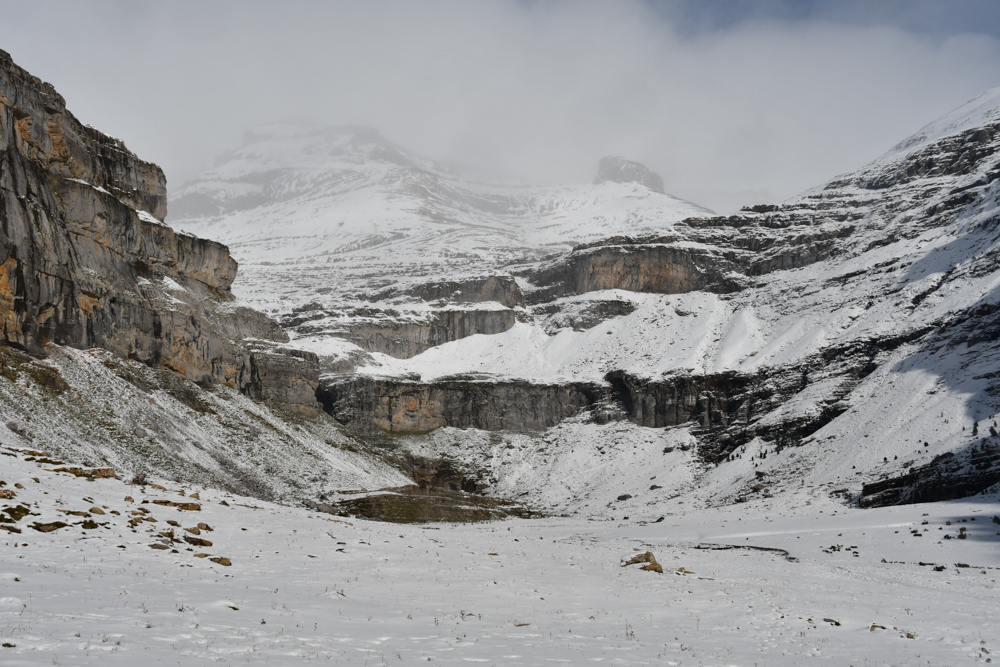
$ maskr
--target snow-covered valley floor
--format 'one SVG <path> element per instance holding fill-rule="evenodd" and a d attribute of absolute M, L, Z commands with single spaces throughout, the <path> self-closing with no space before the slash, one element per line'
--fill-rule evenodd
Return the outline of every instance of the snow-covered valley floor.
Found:
<path fill-rule="evenodd" d="M 48 471 L 56 467 L 0 447 L 0 490 L 17 494 L 0 505 L 34 511 L 13 524 L 21 533 L 0 531 L 0 662 L 6 665 L 157 664 L 452 664 L 795 665 L 815 662 L 839 665 L 953 665 L 989 661 L 997 647 L 1000 559 L 1000 498 L 994 495 L 953 502 L 864 510 L 846 507 L 820 493 L 803 491 L 721 508 L 670 513 L 659 523 L 555 518 L 470 524 L 400 525 L 341 518 L 190 487 L 159 480 L 164 489 Z M 638 551 L 651 550 L 664 569 L 663 575 L 620 564 Z M 38 532 L 29 525 L 57 521 L 69 524 L 51 532 Z M 160 504 L 156 500 L 199 505 L 198 511 Z M 183 537 L 210 540 L 211 546 L 190 545 Z M 196 537 L 182 528 L 209 525 Z M 219 556 L 231 559 L 230 567 L 209 560 Z M 156 535 L 172 530 L 176 543 Z"/>

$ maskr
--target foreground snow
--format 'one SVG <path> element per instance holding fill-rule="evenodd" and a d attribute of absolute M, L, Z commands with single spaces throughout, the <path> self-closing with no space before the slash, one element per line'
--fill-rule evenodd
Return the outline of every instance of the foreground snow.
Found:
<path fill-rule="evenodd" d="M 661 522 L 609 521 L 557 518 L 464 525 L 397 525 L 338 518 L 202 489 L 195 501 L 174 483 L 161 482 L 166 490 L 46 471 L 55 466 L 25 461 L 27 453 L 0 457 L 0 477 L 17 495 L 2 506 L 28 505 L 34 513 L 16 523 L 23 532 L 0 537 L 0 655 L 4 664 L 199 664 L 320 662 L 378 665 L 423 663 L 520 665 L 557 664 L 793 665 L 815 657 L 833 664 L 953 665 L 989 661 L 995 646 L 1000 527 L 991 520 L 1000 510 L 997 495 L 953 502 L 862 511 L 838 504 L 825 494 L 805 490 L 733 506 L 688 512 L 673 503 Z M 179 542 L 155 551 L 156 534 L 173 529 L 177 541 L 199 522 L 214 528 L 200 535 L 211 547 Z M 651 550 L 664 568 L 663 575 L 619 566 L 637 550 Z M 71 525 L 49 533 L 35 532 L 28 525 L 59 520 Z M 199 503 L 196 512 L 157 504 L 156 500 Z M 88 518 L 59 511 L 86 511 L 105 508 Z M 77 524 L 87 520 L 108 524 L 88 530 Z M 148 518 L 132 530 L 127 520 L 143 516 Z M 231 567 L 210 561 L 219 556 L 231 559 Z"/>

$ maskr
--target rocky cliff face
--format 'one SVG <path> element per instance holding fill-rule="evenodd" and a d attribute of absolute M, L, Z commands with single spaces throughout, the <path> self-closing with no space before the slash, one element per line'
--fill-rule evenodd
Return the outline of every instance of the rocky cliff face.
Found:
<path fill-rule="evenodd" d="M 192 381 L 225 383 L 262 398 L 273 398 L 285 408 L 315 414 L 318 406 L 302 385 L 314 387 L 317 376 L 315 360 L 289 356 L 274 373 L 277 344 L 287 342 L 287 335 L 272 321 L 251 309 L 234 307 L 229 289 L 238 268 L 224 245 L 177 232 L 162 223 L 166 213 L 166 181 L 161 169 L 134 156 L 121 142 L 79 123 L 54 89 L 14 64 L 7 53 L 0 55 L 0 342 L 42 355 L 49 343 L 81 348 L 101 347 L 123 357 L 171 370 Z M 252 351 L 240 342 L 247 337 L 262 341 Z"/>
<path fill-rule="evenodd" d="M 864 485 L 859 501 L 860 507 L 879 507 L 904 504 L 950 500 L 974 496 L 1000 484 L 1000 442 L 995 438 L 984 438 L 980 443 L 958 453 L 949 452 L 938 456 L 928 464 L 915 467 L 898 476 Z"/>
<path fill-rule="evenodd" d="M 367 352 L 376 352 L 403 359 L 413 357 L 431 348 L 476 334 L 492 335 L 508 330 L 515 324 L 515 312 L 507 308 L 464 308 L 453 306 L 440 309 L 411 311 L 389 308 L 370 307 L 350 309 L 346 311 L 329 311 L 316 304 L 308 304 L 282 319 L 282 325 L 292 328 L 301 336 L 331 336 L 346 339 Z"/>
<path fill-rule="evenodd" d="M 739 265 L 717 249 L 709 247 L 692 247 L 665 239 L 643 241 L 621 238 L 612 239 L 594 245 L 577 248 L 536 273 L 529 274 L 532 281 L 540 288 L 529 295 L 532 303 L 546 302 L 562 296 L 603 290 L 620 289 L 629 291 L 674 294 L 698 291 L 725 293 L 739 290 L 744 284 L 736 271 Z"/>
<path fill-rule="evenodd" d="M 496 382 L 466 378 L 425 383 L 417 381 L 363 377 L 337 378 L 321 384 L 318 395 L 326 411 L 342 423 L 363 431 L 373 428 L 392 433 L 422 433 L 446 426 L 487 430 L 540 431 L 595 405 L 607 392 L 598 386 L 584 383 L 541 385 L 523 381 Z"/>
<path fill-rule="evenodd" d="M 837 198 L 828 196 L 784 206 L 756 207 L 728 217 L 690 218 L 675 225 L 669 235 L 638 237 L 614 237 L 578 246 L 571 251 L 539 266 L 523 269 L 521 275 L 538 288 L 529 293 L 529 303 L 547 302 L 562 296 L 612 289 L 665 294 L 675 294 L 699 291 L 727 294 L 754 287 L 757 278 L 777 271 L 803 268 L 843 253 L 852 235 L 859 231 L 855 222 L 871 212 L 869 207 L 879 202 L 872 198 L 863 203 L 853 198 L 848 204 L 859 211 L 828 213 Z"/>
<path fill-rule="evenodd" d="M 701 440 L 700 456 L 705 462 L 721 463 L 738 448 L 759 437 L 777 445 L 778 449 L 796 446 L 847 409 L 842 400 L 871 368 L 870 348 L 862 345 L 811 358 L 802 364 L 747 373 L 728 372 L 704 375 L 677 374 L 653 380 L 616 370 L 606 375 L 603 382 L 568 382 L 548 384 L 487 377 L 455 377 L 426 382 L 412 379 L 348 375 L 334 376 L 321 381 L 318 394 L 325 410 L 345 425 L 361 433 L 423 433 L 444 427 L 525 433 L 544 431 L 571 417 L 598 424 L 622 420 L 650 429 L 687 427 Z M 820 389 L 822 409 L 802 413 L 781 411 L 795 396 Z M 906 341 L 898 340 L 893 343 L 897 347 Z"/>

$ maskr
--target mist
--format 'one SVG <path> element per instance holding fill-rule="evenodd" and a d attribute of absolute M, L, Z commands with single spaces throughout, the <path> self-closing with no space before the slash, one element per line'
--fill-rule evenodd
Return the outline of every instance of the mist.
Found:
<path fill-rule="evenodd" d="M 121 139 L 141 157 L 162 165 L 173 188 L 211 166 L 214 156 L 240 145 L 244 130 L 271 121 L 369 125 L 409 151 L 534 183 L 590 182 L 602 155 L 622 155 L 646 164 L 662 175 L 667 191 L 725 214 L 745 204 L 776 202 L 865 164 L 928 122 L 1000 83 L 1000 42 L 994 34 L 973 32 L 974 16 L 952 29 L 926 30 L 916 19 L 928 6 L 915 2 L 898 22 L 865 15 L 859 4 L 844 12 L 819 12 L 745 11 L 722 22 L 686 3 L 492 1 L 482 2 L 265 3 L 261 2 L 1 2 L 0 46 L 27 70 L 56 86 L 79 119 Z"/>

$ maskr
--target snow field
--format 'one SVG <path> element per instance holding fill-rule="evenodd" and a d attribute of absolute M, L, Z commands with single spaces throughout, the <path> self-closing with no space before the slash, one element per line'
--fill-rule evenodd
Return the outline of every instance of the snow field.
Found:
<path fill-rule="evenodd" d="M 106 479 L 91 482 L 52 471 L 4 448 L 0 476 L 17 495 L 3 505 L 27 504 L 34 513 L 17 523 L 23 532 L 0 537 L 0 643 L 4 664 L 222 664 L 315 662 L 325 664 L 464 664 L 797 665 L 818 660 L 832 664 L 951 665 L 985 662 L 995 647 L 996 622 L 981 611 L 997 606 L 1000 535 L 991 517 L 1000 510 L 997 495 L 947 503 L 861 511 L 809 492 L 729 507 L 673 511 L 659 524 L 560 518 L 467 524 L 397 525 L 341 518 L 161 481 L 164 490 Z M 209 524 L 212 548 L 173 543 L 174 550 L 149 548 L 172 519 L 176 535 L 197 522 Z M 665 574 L 620 567 L 633 553 L 652 550 Z M 81 529 L 81 518 L 58 511 L 85 511 L 104 506 L 95 529 Z M 28 524 L 57 520 L 71 524 L 49 533 L 35 532 Z M 200 503 L 197 512 L 154 504 L 153 500 Z M 127 522 L 137 508 L 148 509 L 147 518 L 133 533 Z M 193 555 L 203 552 L 232 559 L 229 567 Z M 968 539 L 940 539 L 964 529 Z"/>

